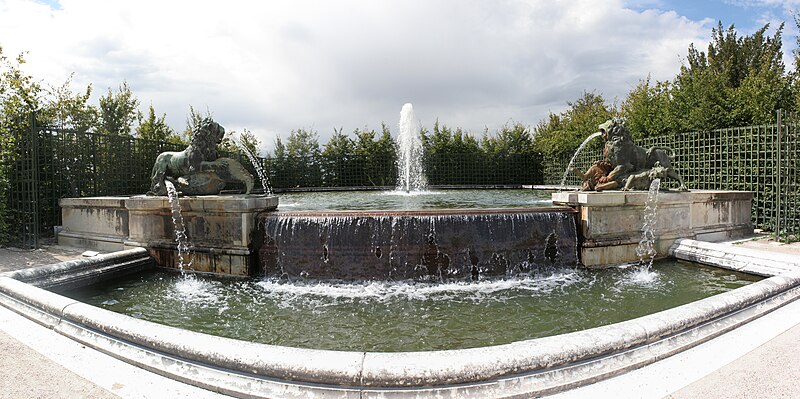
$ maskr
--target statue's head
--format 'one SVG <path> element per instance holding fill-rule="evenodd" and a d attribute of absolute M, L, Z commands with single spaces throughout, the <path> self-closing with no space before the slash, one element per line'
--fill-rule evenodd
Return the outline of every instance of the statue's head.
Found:
<path fill-rule="evenodd" d="M 200 150 L 203 154 L 203 160 L 208 161 L 216 160 L 217 154 L 216 148 L 222 141 L 225 134 L 225 130 L 222 126 L 215 122 L 209 117 L 207 117 L 200 122 L 196 128 L 191 141 L 191 145 Z"/>
<path fill-rule="evenodd" d="M 606 141 L 613 140 L 631 140 L 630 132 L 625 123 L 624 119 L 620 118 L 612 118 L 603 123 L 598 126 L 599 131 L 602 133 L 603 137 Z"/>

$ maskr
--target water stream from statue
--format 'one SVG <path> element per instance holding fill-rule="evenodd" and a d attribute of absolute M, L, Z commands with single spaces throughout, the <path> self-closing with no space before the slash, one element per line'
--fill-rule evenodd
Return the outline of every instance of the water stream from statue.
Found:
<path fill-rule="evenodd" d="M 183 275 L 186 268 L 190 268 L 193 260 L 190 255 L 189 246 L 189 241 L 187 236 L 183 217 L 181 213 L 181 208 L 176 188 L 170 180 L 165 180 L 169 201 L 171 208 L 171 215 L 175 232 L 175 240 L 177 244 L 178 258 L 178 267 Z"/>
<path fill-rule="evenodd" d="M 249 148 L 245 146 L 240 137 L 233 138 L 233 140 L 240 149 L 247 157 L 255 169 L 261 182 L 264 194 L 272 194 L 272 189 L 267 176 L 264 170 L 262 165 Z"/>
<path fill-rule="evenodd" d="M 569 174 L 573 167 L 573 165 L 578 156 L 586 145 L 594 138 L 600 136 L 603 132 L 595 132 L 587 137 L 581 144 L 576 151 L 570 161 L 563 175 L 562 180 L 559 186 L 561 190 L 565 189 L 566 180 Z"/>
<path fill-rule="evenodd" d="M 639 258 L 640 269 L 645 272 L 649 271 L 657 252 L 655 248 L 655 230 L 657 211 L 657 206 L 658 194 L 660 187 L 660 179 L 656 178 L 651 182 L 643 213 L 642 237 L 636 249 L 636 253 Z"/>

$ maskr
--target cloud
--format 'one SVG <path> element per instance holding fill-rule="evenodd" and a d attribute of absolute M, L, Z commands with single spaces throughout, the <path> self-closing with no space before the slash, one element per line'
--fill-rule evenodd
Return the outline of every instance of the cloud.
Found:
<path fill-rule="evenodd" d="M 126 80 L 145 106 L 152 102 L 158 112 L 166 112 L 170 124 L 181 130 L 190 104 L 201 111 L 210 108 L 219 122 L 232 129 L 249 128 L 271 146 L 276 134 L 286 137 L 292 128 L 316 128 L 324 142 L 336 127 L 347 130 L 386 123 L 394 130 L 403 103 L 412 102 L 423 125 L 431 127 L 436 118 L 451 126 L 460 126 L 479 135 L 484 128 L 495 129 L 512 120 L 533 125 L 552 112 L 560 112 L 585 90 L 603 94 L 608 100 L 623 99 L 634 85 L 649 74 L 661 80 L 674 76 L 690 42 L 704 43 L 710 30 L 707 21 L 692 21 L 673 12 L 647 10 L 639 12 L 627 9 L 622 1 L 492 1 L 333 1 L 252 2 L 238 1 L 218 2 L 61 0 L 58 8 L 30 1 L 0 0 L 0 43 L 8 54 L 29 50 L 27 71 L 53 84 L 60 84 L 74 71 L 76 88 L 93 82 L 99 95 Z"/>

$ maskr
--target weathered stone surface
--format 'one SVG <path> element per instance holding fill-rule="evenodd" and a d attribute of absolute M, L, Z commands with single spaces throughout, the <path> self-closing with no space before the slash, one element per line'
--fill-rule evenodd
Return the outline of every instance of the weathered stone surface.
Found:
<path fill-rule="evenodd" d="M 138 247 L 147 247 L 160 266 L 178 268 L 177 247 L 170 203 L 166 197 L 152 196 L 72 198 L 62 199 L 63 230 L 59 235 L 59 244 L 108 251 L 112 251 Z M 277 196 L 212 195 L 199 197 L 180 197 L 179 202 L 193 256 L 191 271 L 240 275 L 251 275 L 255 270 L 257 250 L 262 240 L 252 240 L 256 227 L 256 214 L 278 208 Z"/>
<path fill-rule="evenodd" d="M 554 203 L 573 206 L 579 211 L 581 240 L 580 248 L 581 262 L 588 267 L 597 267 L 634 262 L 638 260 L 635 250 L 642 236 L 643 212 L 648 192 L 561 192 L 552 194 Z M 688 192 L 659 191 L 655 226 L 657 257 L 666 257 L 670 247 L 677 238 L 693 238 L 717 241 L 743 237 L 752 233 L 753 229 L 750 215 L 753 192 L 692 190 Z"/>
<path fill-rule="evenodd" d="M 550 266 L 571 266 L 577 263 L 574 211 L 569 208 L 515 209 L 388 211 L 277 212 L 265 215 L 260 219 L 264 226 L 264 242 L 259 256 L 264 273 L 321 279 L 391 279 L 398 280 L 430 276 L 436 278 L 476 278 L 480 276 L 503 276 L 531 272 Z"/>

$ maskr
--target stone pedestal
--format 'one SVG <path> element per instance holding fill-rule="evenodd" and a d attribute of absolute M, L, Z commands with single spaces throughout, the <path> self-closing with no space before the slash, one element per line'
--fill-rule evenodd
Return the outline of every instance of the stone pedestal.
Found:
<path fill-rule="evenodd" d="M 58 238 L 59 244 L 106 251 L 115 251 L 137 247 L 146 247 L 161 267 L 178 267 L 177 252 L 171 207 L 167 197 L 153 196 L 123 197 L 68 198 L 61 200 L 63 228 Z M 190 247 L 193 271 L 244 276 L 253 274 L 257 268 L 257 252 L 262 240 L 253 236 L 257 232 L 256 218 L 258 214 L 276 209 L 278 204 L 277 196 L 215 195 L 211 196 L 181 197 L 179 201 Z"/>
<path fill-rule="evenodd" d="M 572 206 L 578 211 L 580 223 L 578 227 L 581 262 L 588 267 L 601 267 L 639 261 L 635 251 L 642 236 L 643 212 L 648 193 L 643 191 L 610 191 L 606 192 L 560 192 L 552 194 L 553 203 Z M 661 191 L 658 196 L 655 228 L 657 257 L 667 257 L 669 249 L 676 239 L 689 238 L 704 241 L 720 241 L 752 235 L 753 229 L 751 220 L 752 192 L 694 190 L 689 192 Z"/>

